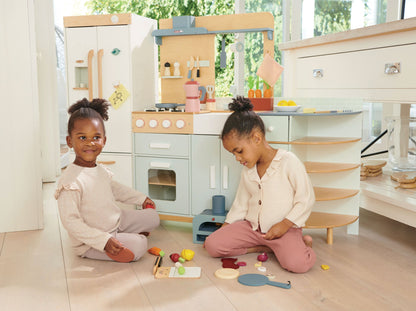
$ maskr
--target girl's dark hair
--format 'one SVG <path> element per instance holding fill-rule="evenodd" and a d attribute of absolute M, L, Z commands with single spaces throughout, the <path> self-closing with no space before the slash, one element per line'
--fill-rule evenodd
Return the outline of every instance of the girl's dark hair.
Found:
<path fill-rule="evenodd" d="M 92 100 L 91 102 L 84 98 L 78 101 L 72 105 L 68 108 L 68 112 L 70 116 L 68 123 L 68 135 L 71 135 L 72 129 L 73 131 L 75 121 L 81 119 L 97 119 L 101 121 L 103 128 L 105 133 L 104 121 L 108 121 L 108 109 L 110 105 L 105 99 L 101 99 L 97 98 Z"/>
<path fill-rule="evenodd" d="M 227 106 L 233 112 L 227 119 L 224 125 L 221 135 L 221 140 L 231 132 L 234 130 L 239 137 L 248 136 L 250 135 L 253 129 L 258 128 L 265 136 L 265 128 L 264 124 L 262 120 L 253 110 L 253 105 L 249 99 L 241 96 L 236 96 L 238 97 L 232 99 L 232 102 Z"/>

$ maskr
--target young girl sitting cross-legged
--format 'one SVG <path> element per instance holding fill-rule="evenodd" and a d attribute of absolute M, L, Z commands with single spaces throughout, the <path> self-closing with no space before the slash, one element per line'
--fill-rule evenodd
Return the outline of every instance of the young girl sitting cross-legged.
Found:
<path fill-rule="evenodd" d="M 114 260 L 120 262 L 137 261 L 147 250 L 147 234 L 159 225 L 159 217 L 155 209 L 155 203 L 144 194 L 112 180 L 112 173 L 105 167 L 96 163 L 97 157 L 101 152 L 106 142 L 104 120 L 108 119 L 108 112 L 109 103 L 102 99 L 95 99 L 90 102 L 85 98 L 73 104 L 68 110 L 69 114 L 67 144 L 74 150 L 76 158 L 64 171 L 59 181 L 55 196 L 58 201 L 59 213 L 63 225 L 68 232 L 73 247 L 77 255 L 87 258 L 103 260 Z M 116 200 L 123 203 L 141 205 L 144 209 L 140 210 L 122 210 L 116 204 Z M 149 205 L 153 208 L 145 209 Z"/>
<path fill-rule="evenodd" d="M 258 252 L 271 249 L 282 267 L 291 272 L 302 273 L 307 271 L 314 265 L 316 257 L 312 247 L 312 238 L 308 236 L 302 236 L 302 229 L 311 212 L 311 208 L 315 201 L 314 191 L 303 164 L 293 153 L 282 149 L 274 149 L 267 142 L 265 138 L 265 127 L 260 117 L 252 110 L 253 106 L 247 98 L 238 97 L 228 106 L 233 112 L 226 121 L 221 136 L 224 148 L 233 154 L 238 162 L 244 165 L 239 186 L 233 203 L 222 227 L 208 236 L 205 242 L 205 247 L 209 254 L 214 257 L 238 256 L 251 252 Z"/>

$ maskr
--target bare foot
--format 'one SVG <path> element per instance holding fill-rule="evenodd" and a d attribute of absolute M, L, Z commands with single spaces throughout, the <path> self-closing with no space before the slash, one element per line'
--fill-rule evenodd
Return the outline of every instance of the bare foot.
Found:
<path fill-rule="evenodd" d="M 306 246 L 311 247 L 312 249 L 313 240 L 311 236 L 309 235 L 305 235 L 304 237 L 303 235 L 303 240 Z"/>
<path fill-rule="evenodd" d="M 265 246 L 255 246 L 257 247 L 252 247 L 247 249 L 247 253 L 261 253 L 266 252 L 271 253 L 272 251 L 269 247 Z"/>

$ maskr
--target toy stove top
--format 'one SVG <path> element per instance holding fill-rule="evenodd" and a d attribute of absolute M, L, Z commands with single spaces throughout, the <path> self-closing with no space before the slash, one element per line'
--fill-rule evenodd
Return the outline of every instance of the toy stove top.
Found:
<path fill-rule="evenodd" d="M 134 133 L 155 133 L 178 134 L 202 134 L 219 135 L 230 112 L 202 112 L 198 113 L 186 112 L 181 111 L 174 108 L 167 108 L 168 111 L 155 110 L 153 111 L 138 111 L 132 113 L 132 128 Z"/>
<path fill-rule="evenodd" d="M 144 110 L 147 112 L 185 112 L 185 104 L 167 103 L 156 103 L 154 107 L 147 109 Z"/>

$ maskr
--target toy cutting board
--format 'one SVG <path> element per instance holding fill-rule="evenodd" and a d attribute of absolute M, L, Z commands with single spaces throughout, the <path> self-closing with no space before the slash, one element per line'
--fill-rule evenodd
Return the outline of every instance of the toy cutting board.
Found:
<path fill-rule="evenodd" d="M 201 267 L 185 267 L 185 272 L 182 276 L 178 273 L 178 269 L 175 267 L 159 267 L 156 272 L 155 277 L 155 278 L 159 279 L 168 278 L 200 278 L 201 276 Z"/>

